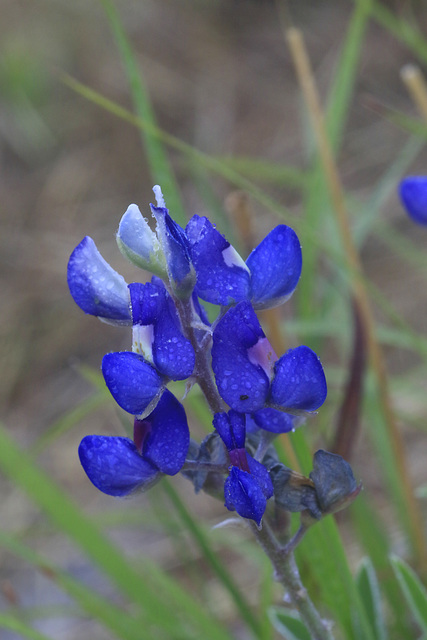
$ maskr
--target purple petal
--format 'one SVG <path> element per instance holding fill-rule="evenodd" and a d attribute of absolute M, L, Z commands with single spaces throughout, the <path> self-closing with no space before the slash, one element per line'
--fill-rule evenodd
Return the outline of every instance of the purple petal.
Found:
<path fill-rule="evenodd" d="M 427 176 L 410 176 L 401 181 L 399 189 L 400 198 L 410 217 L 417 223 L 423 225 L 427 225 Z"/>
<path fill-rule="evenodd" d="M 229 451 L 243 448 L 245 444 L 245 415 L 232 410 L 227 413 L 216 413 L 213 419 L 213 425 L 219 434 L 225 445 Z"/>
<path fill-rule="evenodd" d="M 160 392 L 162 387 L 162 380 L 154 368 L 150 365 L 138 354 L 131 352 L 115 352 L 104 355 L 102 365 L 102 371 L 107 387 L 118 404 L 126 411 L 134 415 L 141 415 Z"/>
<path fill-rule="evenodd" d="M 296 428 L 296 422 L 299 418 L 271 408 L 264 408 L 257 411 L 252 415 L 252 417 L 257 427 L 273 433 L 288 433 Z"/>
<path fill-rule="evenodd" d="M 166 208 L 162 207 L 157 207 L 151 204 L 150 206 L 153 214 L 157 222 L 157 233 L 161 243 L 162 248 L 166 258 L 168 273 L 171 284 L 177 294 L 182 294 L 182 298 L 190 296 L 194 288 L 196 277 L 191 261 L 188 243 L 184 230 L 171 218 Z"/>
<path fill-rule="evenodd" d="M 153 485 L 160 477 L 159 471 L 149 462 L 142 458 L 133 442 L 128 438 L 91 435 L 85 437 L 81 442 L 78 450 L 80 461 L 90 481 L 101 491 L 112 496 L 125 496 L 138 489 L 146 489 Z"/>
<path fill-rule="evenodd" d="M 190 341 L 184 337 L 175 305 L 171 297 L 167 292 L 162 282 L 157 279 L 153 282 L 144 284 L 132 283 L 129 287 L 131 299 L 132 316 L 134 325 L 133 338 L 141 352 L 149 361 L 153 363 L 159 372 L 173 380 L 180 380 L 188 378 L 193 372 L 195 361 L 195 353 Z M 147 330 L 142 327 L 151 328 Z"/>
<path fill-rule="evenodd" d="M 273 494 L 274 489 L 273 484 L 268 471 L 263 464 L 254 459 L 253 457 L 248 454 L 247 455 L 248 464 L 250 473 L 255 477 L 266 499 L 269 499 Z"/>
<path fill-rule="evenodd" d="M 274 307 L 280 305 L 290 297 L 297 285 L 302 270 L 302 254 L 299 239 L 293 230 L 285 225 L 279 225 L 268 234 L 264 239 L 252 252 L 246 262 L 251 272 L 251 299 L 255 309 L 262 309 Z"/>
<path fill-rule="evenodd" d="M 236 510 L 239 515 L 245 518 L 253 519 L 259 526 L 266 508 L 267 500 L 255 476 L 236 467 L 232 467 L 229 475 L 224 484 L 224 488 L 225 506 L 231 511 Z"/>
<path fill-rule="evenodd" d="M 288 350 L 275 364 L 275 375 L 271 387 L 271 399 L 273 403 L 290 409 L 312 411 L 318 409 L 326 399 L 327 387 L 322 365 L 317 355 L 309 348 L 305 346 L 301 346 Z"/>
<path fill-rule="evenodd" d="M 249 358 L 249 351 L 260 339 L 264 339 L 265 335 L 249 302 L 241 302 L 233 308 L 229 309 L 216 327 L 213 334 L 212 359 L 212 365 L 220 395 L 230 407 L 241 413 L 250 413 L 263 407 L 268 394 L 269 384 L 269 379 L 261 366 Z"/>
<path fill-rule="evenodd" d="M 67 280 L 71 295 L 79 307 L 86 313 L 96 316 L 113 324 L 120 325 L 131 325 L 131 320 L 127 285 L 123 277 L 116 272 L 104 259 L 99 252 L 94 241 L 87 235 L 74 250 L 69 259 L 67 271 Z"/>
<path fill-rule="evenodd" d="M 154 410 L 144 421 L 151 426 L 151 430 L 143 444 L 143 456 L 165 474 L 174 475 L 179 472 L 185 461 L 189 446 L 189 432 L 185 410 L 178 400 L 166 389 Z"/>
<path fill-rule="evenodd" d="M 207 218 L 194 215 L 187 225 L 186 232 L 190 247 L 191 256 L 197 275 L 197 281 L 195 289 L 198 296 L 204 300 L 215 304 L 227 306 L 231 303 L 235 303 L 249 298 L 250 274 L 244 262 L 227 240 L 216 229 Z"/>
<path fill-rule="evenodd" d="M 161 249 L 157 236 L 150 228 L 146 220 L 142 215 L 136 204 L 130 204 L 120 222 L 116 238 L 118 246 L 123 255 L 129 259 L 134 264 L 153 273 L 156 273 L 162 277 L 167 277 L 165 257 Z"/>

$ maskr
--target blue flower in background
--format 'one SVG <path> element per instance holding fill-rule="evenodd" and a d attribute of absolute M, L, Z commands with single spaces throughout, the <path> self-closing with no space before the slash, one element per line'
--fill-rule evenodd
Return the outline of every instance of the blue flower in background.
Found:
<path fill-rule="evenodd" d="M 410 176 L 401 181 L 399 189 L 400 198 L 407 212 L 414 222 L 423 225 L 427 225 L 427 176 Z"/>
<path fill-rule="evenodd" d="M 189 446 L 189 431 L 184 408 L 170 392 L 166 390 L 152 413 L 143 420 L 134 419 L 134 441 L 121 437 L 92 435 L 84 437 L 79 447 L 79 457 L 86 474 L 94 485 L 103 492 L 109 495 L 123 497 L 138 490 L 144 490 L 152 486 L 163 474 L 174 475 L 179 472 L 185 461 Z"/>
<path fill-rule="evenodd" d="M 285 410 L 310 412 L 319 408 L 326 398 L 327 392 L 326 382 L 322 366 L 316 354 L 305 345 L 291 349 L 278 359 L 263 331 L 255 313 L 249 302 L 241 302 L 233 308 L 229 309 L 213 331 L 212 366 L 220 395 L 231 408 L 243 413 L 252 413 L 264 409 L 266 404 L 279 406 Z"/>

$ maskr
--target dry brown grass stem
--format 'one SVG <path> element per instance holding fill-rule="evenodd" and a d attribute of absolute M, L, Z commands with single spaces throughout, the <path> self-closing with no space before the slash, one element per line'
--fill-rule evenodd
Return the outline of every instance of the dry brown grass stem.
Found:
<path fill-rule="evenodd" d="M 307 52 L 301 32 L 293 27 L 285 29 L 285 35 L 292 56 L 298 79 L 309 114 L 316 139 L 319 154 L 330 194 L 334 212 L 340 233 L 351 279 L 352 293 L 363 323 L 371 366 L 376 378 L 383 414 L 385 418 L 396 463 L 396 469 L 401 480 L 411 527 L 412 545 L 420 565 L 425 569 L 427 561 L 427 552 L 422 523 L 409 476 L 403 439 L 397 425 L 392 406 L 388 385 L 387 375 L 383 353 L 376 336 L 375 324 L 369 298 L 363 280 L 361 261 L 352 237 L 343 189 L 326 130 L 319 97 Z M 427 90 L 423 95 L 427 118 Z"/>

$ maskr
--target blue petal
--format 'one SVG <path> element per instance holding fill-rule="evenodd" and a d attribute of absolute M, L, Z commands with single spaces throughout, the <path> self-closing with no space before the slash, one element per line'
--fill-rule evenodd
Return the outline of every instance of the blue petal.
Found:
<path fill-rule="evenodd" d="M 322 365 L 317 355 L 309 348 L 305 346 L 301 346 L 289 350 L 275 363 L 275 374 L 271 387 L 271 399 L 273 403 L 290 409 L 312 411 L 318 409 L 326 399 L 327 387 Z"/>
<path fill-rule="evenodd" d="M 220 234 L 207 218 L 194 215 L 187 225 L 186 232 L 190 246 L 191 256 L 197 275 L 196 292 L 199 297 L 211 303 L 225 306 L 249 298 L 250 278 L 250 273 L 244 262 L 227 240 Z"/>
<path fill-rule="evenodd" d="M 89 479 L 101 491 L 112 496 L 125 496 L 138 489 L 146 489 L 153 485 L 160 477 L 159 471 L 149 462 L 142 458 L 133 442 L 128 438 L 91 435 L 85 437 L 81 442 L 78 450 L 80 461 Z"/>
<path fill-rule="evenodd" d="M 150 205 L 153 214 L 157 222 L 157 231 L 166 260 L 168 273 L 171 284 L 175 292 L 187 297 L 192 293 L 195 284 L 196 276 L 190 257 L 188 241 L 184 231 L 170 216 L 166 208 Z"/>
<path fill-rule="evenodd" d="M 255 476 L 236 467 L 232 467 L 229 475 L 224 484 L 224 489 L 225 505 L 230 511 L 236 510 L 239 515 L 245 518 L 253 519 L 259 526 L 266 508 L 267 500 Z"/>
<path fill-rule="evenodd" d="M 144 285 L 136 283 L 129 285 L 131 300 L 132 316 L 134 325 L 153 326 L 152 342 L 148 345 L 140 345 L 143 353 L 152 353 L 153 363 L 161 374 L 173 380 L 182 380 L 187 378 L 192 374 L 195 363 L 195 353 L 190 341 L 183 335 L 180 322 L 174 302 L 162 283 L 159 285 L 157 280 Z"/>
<path fill-rule="evenodd" d="M 273 433 L 286 433 L 294 430 L 296 426 L 296 422 L 299 418 L 271 408 L 264 408 L 257 411 L 252 415 L 252 417 L 257 427 Z"/>
<path fill-rule="evenodd" d="M 143 422 L 151 424 L 151 430 L 143 446 L 143 456 L 165 474 L 174 475 L 179 472 L 185 461 L 189 446 L 189 432 L 185 410 L 178 400 L 166 389 L 154 410 Z"/>
<path fill-rule="evenodd" d="M 99 252 L 94 242 L 90 237 L 86 236 L 74 250 L 70 257 L 67 270 L 67 280 L 71 295 L 80 308 L 86 313 L 96 316 L 113 324 L 120 325 L 131 325 L 131 320 L 127 285 L 123 277 L 116 272 L 104 259 Z"/>
<path fill-rule="evenodd" d="M 297 285 L 302 270 L 302 254 L 299 239 L 293 230 L 285 225 L 279 225 L 269 233 L 259 245 L 252 252 L 246 262 L 251 272 L 251 299 L 255 309 L 262 309 L 274 307 L 280 305 L 290 297 Z"/>
<path fill-rule="evenodd" d="M 229 451 L 236 449 L 244 448 L 245 444 L 245 415 L 232 410 L 227 413 L 215 413 L 213 420 L 213 425 L 219 434 L 225 445 Z"/>
<path fill-rule="evenodd" d="M 401 200 L 411 218 L 417 223 L 423 225 L 427 225 L 427 176 L 410 176 L 401 181 L 399 189 Z"/>
<path fill-rule="evenodd" d="M 107 387 L 118 404 L 126 411 L 134 415 L 141 415 L 160 392 L 162 388 L 162 380 L 154 368 L 150 365 L 138 354 L 131 352 L 114 352 L 105 355 L 102 362 L 102 371 Z"/>
<path fill-rule="evenodd" d="M 264 465 L 258 461 L 248 454 L 247 455 L 247 459 L 249 467 L 250 472 L 256 479 L 266 499 L 272 497 L 274 490 L 273 484 L 268 471 Z"/>
<path fill-rule="evenodd" d="M 116 237 L 119 249 L 132 263 L 153 273 L 156 273 L 162 277 L 167 277 L 165 257 L 161 249 L 159 241 L 156 234 L 151 230 L 146 220 L 142 215 L 136 204 L 131 204 L 121 219 Z"/>
<path fill-rule="evenodd" d="M 220 395 L 230 407 L 241 413 L 250 413 L 263 407 L 268 394 L 269 386 L 269 379 L 260 365 L 252 362 L 247 351 L 261 339 L 266 337 L 249 302 L 242 302 L 228 310 L 216 327 L 213 334 L 212 359 L 212 366 Z"/>

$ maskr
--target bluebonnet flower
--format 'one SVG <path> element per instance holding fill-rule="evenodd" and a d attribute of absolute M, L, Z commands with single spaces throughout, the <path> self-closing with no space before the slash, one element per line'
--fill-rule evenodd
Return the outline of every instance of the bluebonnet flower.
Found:
<path fill-rule="evenodd" d="M 139 490 L 144 490 L 152 486 L 163 474 L 174 475 L 179 472 L 183 465 L 189 448 L 189 431 L 185 411 L 173 394 L 165 390 L 155 409 L 144 420 L 134 419 L 134 440 L 122 437 L 92 435 L 84 437 L 79 447 L 80 461 L 91 482 L 104 493 L 114 496 L 124 496 Z"/>
<path fill-rule="evenodd" d="M 191 258 L 197 273 L 196 292 L 199 297 L 208 302 L 225 306 L 250 299 L 255 309 L 271 308 L 283 303 L 290 297 L 296 287 L 301 273 L 302 259 L 300 243 L 294 231 L 285 225 L 280 225 L 271 231 L 263 241 L 252 252 L 245 263 L 238 253 L 207 218 L 194 215 L 186 226 L 186 233 L 190 248 Z"/>
<path fill-rule="evenodd" d="M 102 360 L 102 372 L 108 389 L 119 406 L 134 417 L 134 439 L 93 435 L 85 437 L 79 447 L 80 460 L 89 478 L 98 489 L 112 496 L 124 496 L 150 487 L 164 474 L 174 475 L 180 471 L 193 481 L 195 488 L 223 494 L 226 508 L 253 520 L 260 526 L 274 488 L 269 468 L 277 462 L 267 450 L 270 437 L 296 429 L 306 413 L 316 411 L 326 399 L 327 390 L 323 368 L 316 354 L 305 345 L 290 350 L 278 358 L 262 330 L 254 309 L 270 308 L 284 302 L 294 291 L 301 273 L 301 248 L 295 232 L 284 224 L 273 229 L 245 261 L 205 217 L 193 216 L 184 230 L 170 217 L 159 187 L 155 187 L 156 206 L 150 205 L 157 229 L 153 232 L 135 204 L 129 206 L 120 222 L 116 240 L 121 251 L 133 264 L 154 274 L 150 282 L 129 284 L 105 262 L 91 238 L 85 238 L 72 253 L 68 267 L 68 282 L 71 294 L 82 310 L 112 324 L 129 327 L 132 333 L 130 350 L 107 353 Z M 165 387 L 171 380 L 188 380 L 187 389 L 196 381 L 200 384 L 212 408 L 214 431 L 199 445 L 190 439 L 184 407 Z M 283 496 L 283 481 L 275 479 L 282 496 L 277 506 L 293 508 L 304 504 L 299 495 Z M 211 327 L 200 300 L 222 306 L 219 316 Z M 260 435 L 260 430 L 269 431 L 271 436 Z"/>
<path fill-rule="evenodd" d="M 217 413 L 214 417 L 213 424 L 225 444 L 229 454 L 231 465 L 229 474 L 224 484 L 224 490 L 225 506 L 230 510 L 235 511 L 244 518 L 253 519 L 259 526 L 265 511 L 268 499 L 273 495 L 273 485 L 267 470 L 263 465 L 247 453 L 245 446 L 245 416 L 231 410 L 227 413 Z"/>
<path fill-rule="evenodd" d="M 417 223 L 423 225 L 427 225 L 427 176 L 409 176 L 401 181 L 399 189 L 400 198 L 409 216 Z"/>
<path fill-rule="evenodd" d="M 323 403 L 327 394 L 326 382 L 322 366 L 316 354 L 305 345 L 291 349 L 278 359 L 263 331 L 250 302 L 241 302 L 234 307 L 229 309 L 217 325 L 213 333 L 212 364 L 219 393 L 231 408 L 244 413 L 252 413 L 261 410 L 267 405 L 280 407 L 284 411 L 304 412 L 316 411 Z"/>

